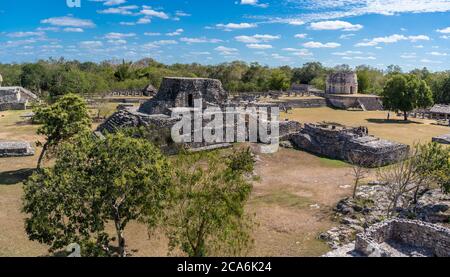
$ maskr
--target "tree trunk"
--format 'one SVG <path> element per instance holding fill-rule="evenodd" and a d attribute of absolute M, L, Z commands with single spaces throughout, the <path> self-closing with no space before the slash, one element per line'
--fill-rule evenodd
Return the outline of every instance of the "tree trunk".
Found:
<path fill-rule="evenodd" d="M 353 191 L 353 199 L 356 199 L 356 195 L 359 182 L 360 181 L 356 180 L 355 183 Z"/>
<path fill-rule="evenodd" d="M 119 210 L 116 210 L 114 215 L 114 219 L 116 231 L 118 239 L 118 244 L 119 256 L 122 257 L 126 257 L 125 243 L 124 230 L 123 231 L 124 228 L 121 223 L 120 217 L 118 211 Z"/>
<path fill-rule="evenodd" d="M 407 111 L 404 111 L 404 120 L 407 121 L 408 119 L 408 115 Z"/>
<path fill-rule="evenodd" d="M 38 170 L 41 169 L 43 158 L 44 158 L 47 151 L 48 146 L 48 142 L 47 141 L 44 145 L 38 160 L 37 168 Z"/>

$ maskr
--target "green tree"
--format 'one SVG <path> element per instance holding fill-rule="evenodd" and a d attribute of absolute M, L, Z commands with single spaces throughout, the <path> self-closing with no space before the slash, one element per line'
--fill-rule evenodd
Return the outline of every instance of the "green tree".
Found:
<path fill-rule="evenodd" d="M 433 103 L 433 98 L 431 90 L 424 80 L 420 80 L 414 75 L 409 75 L 395 74 L 387 81 L 383 91 L 383 103 L 386 108 L 392 110 L 399 110 L 403 112 L 405 121 L 408 121 L 408 112 L 418 108 L 425 108 L 431 106 Z"/>
<path fill-rule="evenodd" d="M 45 84 L 47 76 L 47 70 L 42 63 L 37 63 L 35 64 L 27 64 L 23 66 L 22 71 L 20 75 L 20 82 L 23 87 L 30 89 L 30 90 L 40 94 L 41 89 L 45 88 Z"/>
<path fill-rule="evenodd" d="M 269 88 L 272 90 L 284 90 L 282 91 L 289 89 L 290 85 L 290 79 L 287 75 L 286 73 L 281 70 L 277 69 L 272 71 L 269 81 Z"/>
<path fill-rule="evenodd" d="M 369 75 L 367 71 L 357 71 L 358 83 L 358 93 L 367 93 L 368 89 L 369 89 L 370 83 Z"/>
<path fill-rule="evenodd" d="M 23 211 L 29 215 L 25 222 L 27 233 L 30 239 L 50 246 L 50 251 L 60 250 L 72 242 L 82 245 L 83 256 L 109 256 L 113 255 L 126 256 L 125 228 L 129 222 L 136 220 L 144 223 L 151 228 L 157 226 L 163 214 L 164 204 L 170 194 L 170 166 L 167 160 L 156 147 L 144 140 L 131 138 L 122 134 L 108 135 L 104 139 L 97 138 L 86 132 L 62 144 L 58 150 L 55 166 L 34 173 L 27 181 L 24 187 Z M 113 222 L 116 233 L 114 237 L 109 234 L 106 227 L 109 222 Z M 113 241 L 117 241 L 117 252 L 110 248 Z"/>
<path fill-rule="evenodd" d="M 311 81 L 316 78 L 320 76 L 325 74 L 325 69 L 321 63 L 317 62 L 311 62 L 304 64 L 302 68 L 297 68 L 293 70 L 292 82 L 296 83 L 305 84 L 310 84 Z"/>
<path fill-rule="evenodd" d="M 132 77 L 131 64 L 133 63 L 128 63 L 124 60 L 121 62 L 123 63 L 118 66 L 116 71 L 114 74 L 115 78 L 119 81 L 126 81 L 124 80 L 129 79 Z"/>
<path fill-rule="evenodd" d="M 83 131 L 90 130 L 91 122 L 86 103 L 82 97 L 73 94 L 69 94 L 60 98 L 52 105 L 42 108 L 40 107 L 35 110 L 34 122 L 35 121 L 43 125 L 38 129 L 37 134 L 46 136 L 46 141 L 43 145 L 43 148 L 38 160 L 37 169 L 41 168 L 43 158 L 47 155 L 47 151 L 53 149 L 58 146 L 61 142 L 66 140 Z"/>
<path fill-rule="evenodd" d="M 250 195 L 252 187 L 245 177 L 253 168 L 254 161 L 249 150 L 223 158 L 216 152 L 185 155 L 181 155 L 178 160 L 174 178 L 176 187 L 174 201 L 167 215 L 167 232 L 170 242 L 170 249 L 172 250 L 178 247 L 190 257 L 201 257 L 213 255 L 218 253 L 222 255 L 226 253 L 236 255 L 247 249 L 251 243 L 250 232 L 253 223 L 251 218 L 244 213 L 244 206 Z"/>

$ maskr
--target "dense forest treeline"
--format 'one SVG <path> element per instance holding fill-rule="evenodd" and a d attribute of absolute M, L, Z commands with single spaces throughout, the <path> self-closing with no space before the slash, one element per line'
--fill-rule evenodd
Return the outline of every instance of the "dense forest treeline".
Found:
<path fill-rule="evenodd" d="M 364 65 L 358 66 L 353 69 L 346 65 L 329 68 L 318 62 L 308 62 L 301 67 L 295 68 L 285 66 L 273 68 L 256 63 L 248 63 L 237 61 L 215 65 L 202 65 L 198 63 L 165 65 L 150 58 L 146 58 L 135 62 L 128 62 L 106 61 L 99 63 L 90 62 L 68 61 L 61 59 L 42 60 L 35 63 L 13 64 L 0 64 L 0 72 L 3 76 L 4 86 L 15 85 L 20 85 L 33 91 L 43 96 L 56 97 L 69 93 L 90 94 L 102 94 L 117 90 L 144 88 L 149 83 L 158 88 L 164 76 L 183 77 L 198 77 L 213 78 L 221 80 L 226 90 L 233 93 L 242 92 L 261 92 L 271 90 L 287 90 L 292 83 L 310 84 L 320 89 L 324 89 L 326 75 L 334 71 L 354 70 L 358 73 L 359 93 L 376 94 L 381 94 L 387 80 L 396 73 L 404 73 L 399 66 L 392 65 L 383 70 Z M 431 72 L 426 68 L 406 72 L 425 81 L 432 90 L 435 103 L 450 103 L 450 71 L 440 72 Z"/>

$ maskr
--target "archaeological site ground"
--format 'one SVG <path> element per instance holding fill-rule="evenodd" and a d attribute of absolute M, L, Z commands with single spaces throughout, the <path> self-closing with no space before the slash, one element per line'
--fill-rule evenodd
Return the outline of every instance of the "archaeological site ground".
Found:
<path fill-rule="evenodd" d="M 430 269 L 445 269 L 448 263 L 434 266 L 450 257 L 450 46 L 450 0 L 213 0 L 74 0 L 6 1 L 0 2 L 0 276 L 48 273 L 82 276 L 100 271 L 98 275 L 127 275 L 272 273 L 281 276 L 312 276 L 328 269 L 332 274 L 361 275 L 385 271 L 389 264 L 406 276 L 411 272 L 431 275 Z"/>

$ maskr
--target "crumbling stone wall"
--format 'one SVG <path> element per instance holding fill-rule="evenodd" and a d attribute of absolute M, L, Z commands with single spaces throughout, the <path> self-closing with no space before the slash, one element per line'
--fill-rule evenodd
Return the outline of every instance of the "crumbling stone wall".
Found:
<path fill-rule="evenodd" d="M 222 84 L 219 80 L 199 78 L 180 78 L 172 77 L 170 78 L 164 78 L 160 88 L 156 96 L 142 105 L 139 110 L 139 112 L 149 114 L 163 114 L 170 115 L 170 109 L 177 107 L 193 107 L 194 99 L 203 99 L 203 107 L 226 105 L 228 98 L 228 93 L 223 89 Z"/>
<path fill-rule="evenodd" d="M 395 243 L 406 246 L 422 248 L 434 256 L 441 257 L 450 257 L 450 230 L 446 228 L 433 224 L 420 221 L 415 221 L 397 218 L 374 225 L 362 233 L 357 235 L 355 250 L 369 256 L 385 256 L 389 257 L 395 255 L 388 249 L 383 247 L 382 243 L 386 242 Z"/>
<path fill-rule="evenodd" d="M 378 167 L 388 165 L 399 161 L 405 158 L 409 150 L 409 146 L 369 136 L 367 128 L 363 127 L 355 128 L 350 128 L 336 124 L 323 124 L 319 125 L 313 124 L 305 124 L 304 128 L 298 133 L 291 135 L 291 141 L 295 147 L 316 154 L 330 158 L 343 160 L 349 162 L 363 165 L 369 167 Z"/>
<path fill-rule="evenodd" d="M 0 101 L 0 111 L 13 110 L 26 110 L 26 103 L 24 102 L 13 102 L 1 103 Z"/>
<path fill-rule="evenodd" d="M 328 75 L 326 81 L 326 93 L 331 94 L 358 94 L 358 81 L 357 74 L 353 72 L 339 72 Z"/>
<path fill-rule="evenodd" d="M 33 156 L 35 152 L 33 148 L 31 147 L 30 143 L 21 141 L 0 141 L 0 158 L 5 157 L 16 157 Z"/>

